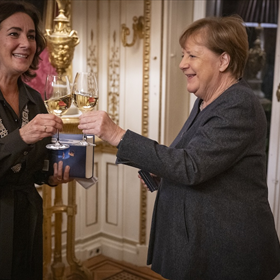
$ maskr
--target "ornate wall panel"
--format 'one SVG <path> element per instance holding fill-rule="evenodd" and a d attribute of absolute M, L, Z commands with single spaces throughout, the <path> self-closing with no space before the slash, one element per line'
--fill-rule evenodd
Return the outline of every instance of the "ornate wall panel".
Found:
<path fill-rule="evenodd" d="M 99 48 L 98 50 L 99 32 L 99 1 L 87 1 L 87 60 L 86 58 L 87 64 L 87 71 L 94 73 L 96 76 L 98 82 L 98 73 L 99 75 L 98 66 L 98 60 L 99 52 L 98 54 Z M 99 106 L 99 104 L 97 104 L 97 109 Z"/>
<path fill-rule="evenodd" d="M 109 36 L 108 41 L 108 71 L 107 75 L 108 79 L 107 105 L 107 111 L 112 119 L 119 125 L 119 113 L 120 107 L 119 109 L 120 81 L 120 35 L 119 37 L 120 31 L 120 1 L 109 1 L 108 18 L 109 18 L 108 33 Z"/>

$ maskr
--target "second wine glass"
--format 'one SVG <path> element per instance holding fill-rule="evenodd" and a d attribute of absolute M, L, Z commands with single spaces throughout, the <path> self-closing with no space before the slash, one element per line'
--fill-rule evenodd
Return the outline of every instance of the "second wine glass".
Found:
<path fill-rule="evenodd" d="M 72 102 L 72 98 L 70 84 L 69 80 L 67 76 L 53 75 L 48 75 L 46 79 L 44 99 L 45 105 L 49 113 L 54 114 L 60 117 L 67 112 L 70 107 Z M 57 137 L 56 142 L 52 144 L 48 144 L 46 147 L 49 149 L 57 150 L 61 150 L 69 148 L 69 145 L 60 143 L 59 138 L 59 132 L 57 129 Z"/>
<path fill-rule="evenodd" d="M 74 104 L 81 112 L 85 112 L 93 110 L 93 109 L 96 105 L 98 100 L 98 90 L 97 81 L 95 76 L 93 73 L 85 72 L 78 72 L 75 77 L 72 90 L 73 96 L 73 102 Z M 93 144 L 87 142 L 84 134 L 83 133 L 82 141 L 80 141 L 80 145 L 91 145 Z"/>

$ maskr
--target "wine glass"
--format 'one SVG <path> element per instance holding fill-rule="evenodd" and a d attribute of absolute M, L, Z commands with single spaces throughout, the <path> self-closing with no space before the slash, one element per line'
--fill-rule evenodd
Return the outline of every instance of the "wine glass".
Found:
<path fill-rule="evenodd" d="M 94 74 L 89 72 L 78 72 L 75 77 L 72 90 L 73 98 L 73 103 L 81 112 L 85 112 L 93 110 L 93 109 L 96 105 L 98 100 L 98 91 L 97 82 L 96 78 Z M 96 146 L 86 141 L 86 137 L 83 133 L 82 140 L 81 142 L 80 140 L 80 145 L 85 145 L 83 146 L 92 145 Z"/>
<path fill-rule="evenodd" d="M 47 75 L 45 87 L 44 100 L 45 105 L 49 113 L 54 114 L 60 117 L 67 112 L 70 107 L 72 102 L 72 98 L 70 84 L 68 77 L 64 75 Z M 46 147 L 53 150 L 63 150 L 69 148 L 69 145 L 60 143 L 59 140 L 59 132 L 57 129 L 57 138 L 55 143 L 49 144 Z"/>

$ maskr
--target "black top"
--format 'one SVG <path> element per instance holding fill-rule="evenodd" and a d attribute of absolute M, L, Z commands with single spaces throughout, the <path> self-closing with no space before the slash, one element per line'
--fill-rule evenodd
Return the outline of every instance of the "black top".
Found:
<path fill-rule="evenodd" d="M 5 100 L 0 90 L 0 279 L 32 279 L 37 280 L 42 279 L 42 199 L 35 187 L 34 183 L 40 184 L 45 181 L 45 175 L 41 172 L 47 153 L 46 144 L 50 142 L 50 138 L 46 138 L 32 145 L 26 144 L 19 135 L 19 129 L 40 113 L 47 113 L 44 103 L 39 93 L 24 83 L 19 79 L 18 83 L 19 87 L 19 99 L 20 119 L 15 113 L 11 107 Z"/>

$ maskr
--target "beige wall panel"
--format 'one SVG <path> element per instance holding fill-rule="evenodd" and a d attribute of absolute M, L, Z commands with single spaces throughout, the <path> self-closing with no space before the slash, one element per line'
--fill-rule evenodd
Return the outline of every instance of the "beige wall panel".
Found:
<path fill-rule="evenodd" d="M 118 168 L 115 164 L 109 163 L 107 163 L 106 168 L 107 179 L 106 182 L 106 223 L 116 226 L 118 226 L 118 218 L 119 206 L 118 195 L 119 191 L 118 184 Z"/>
<path fill-rule="evenodd" d="M 179 64 L 181 60 L 182 51 L 179 42 L 179 37 L 186 28 L 193 20 L 192 14 L 193 10 L 193 1 L 188 1 L 174 0 L 172 1 L 164 1 L 164 28 L 163 61 L 163 92 L 165 95 L 163 98 L 164 106 L 163 104 L 162 116 L 163 120 L 162 127 L 163 132 L 162 137 L 163 143 L 170 145 L 176 136 L 189 115 L 189 105 L 190 95 L 186 88 L 186 81 L 184 76 L 179 68 Z"/>
<path fill-rule="evenodd" d="M 88 189 L 85 190 L 85 206 L 84 204 L 85 210 L 85 226 L 88 227 L 97 223 L 98 221 L 98 188 L 99 184 L 98 182 L 92 186 Z M 95 163 L 94 166 L 94 177 L 95 175 L 98 179 L 98 163 Z"/>

